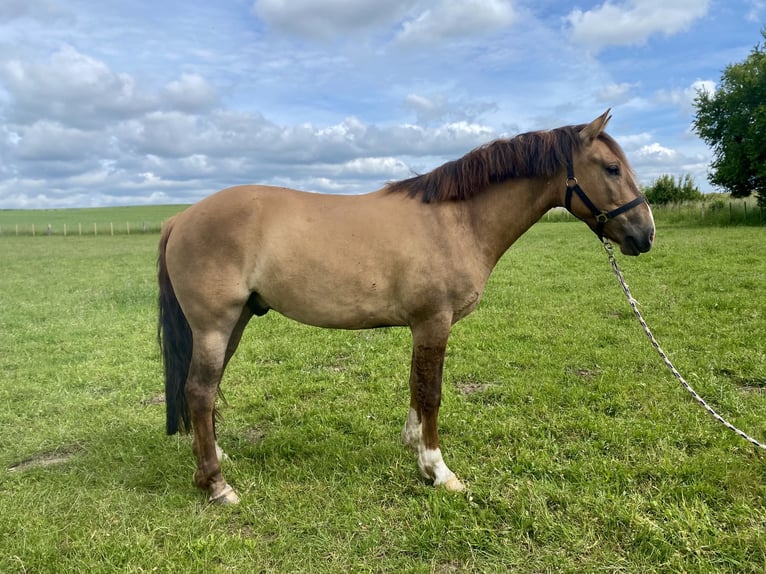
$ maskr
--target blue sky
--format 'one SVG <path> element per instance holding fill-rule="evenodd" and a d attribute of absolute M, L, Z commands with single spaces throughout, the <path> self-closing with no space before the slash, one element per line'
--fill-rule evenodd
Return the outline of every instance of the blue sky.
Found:
<path fill-rule="evenodd" d="M 607 130 L 621 143 L 642 183 L 648 184 L 661 174 L 691 175 L 702 190 L 712 191 L 705 178 L 712 153 L 691 131 L 695 90 L 714 88 L 727 64 L 742 61 L 762 38 L 766 0 L 629 0 L 566 2 L 551 0 L 191 0 L 100 0 L 3 0 L 0 4 L 0 208 L 49 208 L 193 202 L 223 187 L 243 183 L 266 183 L 328 193 L 356 193 L 378 189 L 386 182 L 431 169 L 488 141 L 526 131 L 588 122 L 611 106 L 614 116 Z"/>

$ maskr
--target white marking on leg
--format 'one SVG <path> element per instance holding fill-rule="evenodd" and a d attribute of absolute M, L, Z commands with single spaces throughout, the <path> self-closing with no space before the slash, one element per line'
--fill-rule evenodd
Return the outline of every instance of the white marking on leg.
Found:
<path fill-rule="evenodd" d="M 228 456 L 218 444 L 216 441 L 215 446 L 216 454 L 219 464 L 223 462 L 224 460 L 228 460 Z"/>
<path fill-rule="evenodd" d="M 402 434 L 402 442 L 407 446 L 411 447 L 413 450 L 418 451 L 422 440 L 422 425 L 415 409 L 411 407 L 408 414 Z"/>
<path fill-rule="evenodd" d="M 429 478 L 434 480 L 434 485 L 438 485 L 445 482 L 454 475 L 446 465 L 443 460 L 441 452 L 439 448 L 435 449 L 428 449 L 421 446 L 418 452 L 418 465 L 420 470 L 424 477 Z"/>
<path fill-rule="evenodd" d="M 426 448 L 421 445 L 418 450 L 418 465 L 420 470 L 424 477 L 433 479 L 434 486 L 444 485 L 445 488 L 450 491 L 463 491 L 464 487 L 457 477 L 444 463 L 440 449 L 430 449 Z"/>

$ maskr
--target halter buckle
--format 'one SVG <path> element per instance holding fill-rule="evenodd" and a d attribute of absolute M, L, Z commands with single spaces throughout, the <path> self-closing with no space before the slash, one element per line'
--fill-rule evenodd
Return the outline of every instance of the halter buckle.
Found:
<path fill-rule="evenodd" d="M 603 210 L 599 213 L 598 214 L 594 214 L 595 216 L 596 222 L 605 224 L 605 223 L 609 221 L 610 218 L 608 212 L 607 212 Z"/>
<path fill-rule="evenodd" d="M 571 189 L 578 185 L 578 182 L 576 177 L 572 176 L 569 177 L 568 176 L 565 183 L 567 188 Z"/>

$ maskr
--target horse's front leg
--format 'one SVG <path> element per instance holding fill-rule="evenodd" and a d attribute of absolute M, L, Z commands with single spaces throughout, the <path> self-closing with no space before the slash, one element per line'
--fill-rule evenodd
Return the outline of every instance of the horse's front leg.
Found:
<path fill-rule="evenodd" d="M 403 442 L 414 449 L 418 456 L 418 467 L 425 478 L 432 479 L 435 486 L 443 485 L 448 491 L 462 491 L 464 486 L 444 462 L 439 445 L 438 432 L 438 416 L 441 400 L 442 372 L 445 352 L 450 329 L 450 321 L 430 321 L 412 326 L 413 342 L 413 350 L 410 377 L 410 408 L 402 435 Z"/>

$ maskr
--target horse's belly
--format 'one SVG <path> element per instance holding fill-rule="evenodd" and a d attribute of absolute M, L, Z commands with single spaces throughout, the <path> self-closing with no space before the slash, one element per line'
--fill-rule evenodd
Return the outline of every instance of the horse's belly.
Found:
<path fill-rule="evenodd" d="M 387 312 L 383 309 L 375 309 L 368 307 L 350 307 L 343 303 L 328 303 L 307 307 L 300 305 L 279 305 L 272 308 L 287 317 L 305 324 L 326 328 L 349 329 L 363 329 L 392 326 L 405 325 L 406 321 L 392 313 Z"/>
<path fill-rule="evenodd" d="M 258 292 L 261 297 L 271 309 L 299 322 L 320 327 L 348 329 L 360 329 L 407 324 L 406 316 L 389 292 L 373 281 L 361 286 L 351 281 L 324 281 L 315 280 L 296 281 L 290 284 L 276 284 Z"/>

